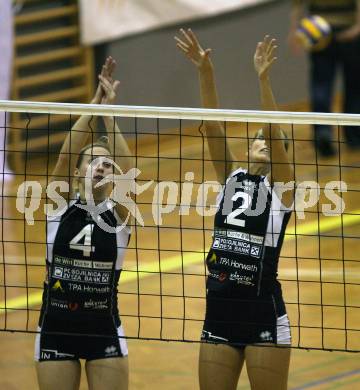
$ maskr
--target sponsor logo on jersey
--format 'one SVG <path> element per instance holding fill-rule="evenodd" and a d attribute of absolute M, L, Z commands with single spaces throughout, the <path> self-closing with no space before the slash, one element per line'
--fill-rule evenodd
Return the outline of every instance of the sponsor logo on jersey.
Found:
<path fill-rule="evenodd" d="M 264 331 L 262 332 L 261 332 L 259 336 L 260 336 L 261 340 L 266 341 L 273 341 L 272 333 L 269 331 Z"/>
<path fill-rule="evenodd" d="M 63 274 L 63 268 L 59 267 L 55 267 L 54 269 L 53 276 L 55 277 L 62 278 Z"/>
<path fill-rule="evenodd" d="M 109 284 L 110 280 L 111 272 L 107 271 L 94 270 L 78 268 L 62 267 L 55 267 L 53 273 L 53 277 L 59 278 L 64 280 L 90 283 L 103 284 Z"/>
<path fill-rule="evenodd" d="M 264 237 L 255 235 L 250 235 L 250 241 L 254 243 L 262 245 L 264 241 Z"/>
<path fill-rule="evenodd" d="M 84 284 L 72 283 L 68 283 L 68 287 L 70 291 L 74 291 L 79 292 L 93 294 L 93 293 L 98 294 L 110 293 L 112 289 L 108 286 L 93 286 Z"/>
<path fill-rule="evenodd" d="M 255 183 L 247 179 L 244 179 L 240 184 L 239 189 L 242 189 L 244 191 L 254 191 L 254 189 Z"/>
<path fill-rule="evenodd" d="M 246 233 L 229 229 L 224 230 L 224 229 L 215 228 L 214 232 L 215 236 L 223 236 L 231 238 L 234 238 L 253 243 L 262 245 L 264 241 L 264 237 L 262 236 L 251 234 Z"/>
<path fill-rule="evenodd" d="M 74 358 L 76 356 L 73 354 L 65 353 L 50 349 L 41 349 L 41 351 L 40 355 L 42 360 L 47 360 L 61 358 L 70 357 Z"/>
<path fill-rule="evenodd" d="M 254 286 L 255 285 L 253 281 L 253 276 L 240 275 L 238 272 L 234 272 L 236 273 L 231 273 L 229 276 L 229 280 L 232 281 L 236 282 L 237 284 L 241 284 L 245 285 Z"/>
<path fill-rule="evenodd" d="M 215 237 L 211 248 L 215 249 L 235 253 L 242 255 L 255 257 L 256 258 L 261 258 L 262 246 L 255 245 L 243 240 L 232 238 L 219 237 Z"/>
<path fill-rule="evenodd" d="M 65 300 L 61 300 L 53 298 L 50 298 L 50 306 L 60 309 L 66 310 L 75 311 L 79 308 L 79 304 L 75 302 L 69 302 Z"/>
<path fill-rule="evenodd" d="M 64 290 L 61 284 L 60 280 L 56 280 L 56 281 L 52 287 L 51 289 L 55 291 L 59 291 L 60 290 L 62 292 L 64 292 Z"/>
<path fill-rule="evenodd" d="M 209 272 L 209 277 L 219 280 L 220 283 L 224 282 L 227 278 L 228 277 L 227 273 L 223 272 Z"/>
<path fill-rule="evenodd" d="M 235 268 L 237 269 L 256 273 L 258 270 L 258 266 L 254 264 L 245 264 L 235 260 L 236 259 L 231 259 L 224 257 L 220 257 L 219 264 L 224 265 Z"/>
<path fill-rule="evenodd" d="M 68 302 L 64 300 L 59 300 L 54 298 L 50 298 L 50 306 L 61 309 L 63 309 L 67 310 L 68 308 Z"/>
<path fill-rule="evenodd" d="M 79 304 L 75 302 L 69 302 L 68 305 L 69 310 L 71 311 L 75 311 L 79 308 Z"/>
<path fill-rule="evenodd" d="M 118 356 L 119 354 L 116 347 L 113 345 L 106 347 L 104 351 L 105 352 L 105 356 L 107 357 L 112 356 Z"/>
<path fill-rule="evenodd" d="M 108 309 L 108 304 L 107 299 L 99 301 L 94 301 L 90 299 L 89 301 L 84 302 L 84 308 L 87 309 L 96 309 L 94 310 Z"/>
<path fill-rule="evenodd" d="M 77 267 L 86 268 L 92 268 L 92 261 L 85 260 L 81 260 L 75 259 L 73 261 L 73 266 Z"/>
<path fill-rule="evenodd" d="M 201 339 L 205 340 L 214 341 L 229 341 L 228 339 L 221 337 L 215 335 L 208 331 L 204 330 L 203 330 L 201 335 Z"/>
<path fill-rule="evenodd" d="M 58 256 L 54 256 L 54 263 L 62 265 L 67 265 L 71 266 L 73 264 L 73 260 L 68 258 Z"/>
<path fill-rule="evenodd" d="M 113 265 L 111 262 L 107 262 L 93 261 L 93 268 L 100 269 L 112 269 Z"/>
<path fill-rule="evenodd" d="M 102 269 L 111 270 L 113 266 L 112 262 L 94 261 L 90 260 L 74 259 L 55 255 L 54 258 L 54 262 L 57 264 L 64 266 L 72 266 L 76 267 L 83 268 Z"/>
<path fill-rule="evenodd" d="M 211 256 L 208 261 L 210 263 L 216 263 L 217 261 L 217 257 L 215 253 L 213 252 Z"/>
<path fill-rule="evenodd" d="M 212 247 L 215 249 L 219 248 L 220 244 L 220 238 L 215 238 L 213 243 Z"/>
<path fill-rule="evenodd" d="M 223 272 L 222 271 L 219 275 L 219 280 L 220 282 L 224 282 L 226 280 L 227 276 L 227 274 Z"/>
<path fill-rule="evenodd" d="M 260 253 L 260 247 L 256 246 L 252 246 L 251 249 L 250 253 L 252 255 L 250 256 L 259 257 Z"/>

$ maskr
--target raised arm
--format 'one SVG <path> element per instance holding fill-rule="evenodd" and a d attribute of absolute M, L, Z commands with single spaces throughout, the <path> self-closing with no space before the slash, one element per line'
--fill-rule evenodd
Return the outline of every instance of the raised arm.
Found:
<path fill-rule="evenodd" d="M 357 0 L 356 3 L 357 7 L 356 14 L 356 18 L 355 22 L 352 26 L 337 34 L 336 39 L 341 42 L 344 42 L 351 41 L 357 38 L 360 34 L 360 0 Z"/>
<path fill-rule="evenodd" d="M 177 46 L 196 67 L 198 69 L 200 86 L 200 93 L 203 108 L 218 109 L 219 107 L 218 98 L 213 65 L 210 56 L 211 49 L 203 49 L 194 33 L 189 29 L 186 31 L 181 28 L 180 33 L 181 38 L 175 37 L 177 42 Z M 224 130 L 221 123 L 216 121 L 205 121 L 204 126 L 210 154 L 217 176 L 219 182 L 223 184 L 231 171 L 234 159 L 226 140 Z"/>
<path fill-rule="evenodd" d="M 273 111 L 277 111 L 278 109 L 271 86 L 270 75 L 270 69 L 277 59 L 274 54 L 277 47 L 276 40 L 266 36 L 263 41 L 258 43 L 254 57 L 254 66 L 258 76 L 260 89 L 261 103 L 262 110 Z M 263 128 L 264 138 L 269 142 L 271 158 L 271 176 L 273 184 L 281 182 L 287 183 L 294 180 L 293 167 L 289 158 L 285 145 L 283 132 L 278 124 L 266 124 Z M 283 203 L 286 205 L 291 205 L 293 200 L 293 193 L 289 191 L 282 196 Z"/>
<path fill-rule="evenodd" d="M 92 127 L 96 125 L 96 120 L 92 116 L 86 115 L 82 115 L 75 123 L 67 135 L 60 151 L 57 162 L 51 176 L 50 181 L 59 180 L 70 183 L 71 176 L 73 175 L 77 160 L 79 151 L 86 145 L 88 139 L 92 132 Z M 100 104 L 103 96 L 101 86 L 99 84 L 95 94 L 90 103 L 93 104 Z"/>
<path fill-rule="evenodd" d="M 127 171 L 130 169 L 135 167 L 135 160 L 131 153 L 127 143 L 119 128 L 115 117 L 104 116 L 103 119 L 108 136 L 110 149 L 115 162 L 120 166 L 122 170 Z M 116 62 L 112 57 L 108 57 L 103 68 L 102 74 L 99 77 L 100 86 L 101 86 L 104 94 L 101 103 L 104 104 L 116 104 L 117 92 L 120 85 L 119 81 L 111 78 L 116 66 Z"/>
<path fill-rule="evenodd" d="M 290 14 L 290 25 L 288 37 L 288 43 L 291 49 L 294 54 L 298 54 L 303 50 L 301 44 L 296 36 L 296 31 L 299 25 L 300 19 L 304 16 L 305 10 L 304 4 L 304 0 L 292 0 L 292 6 Z"/>
<path fill-rule="evenodd" d="M 123 173 L 127 173 L 130 169 L 135 168 L 135 159 L 132 155 L 127 143 L 119 128 L 115 117 L 110 117 L 104 116 L 103 119 L 107 133 L 110 151 L 115 163 L 120 167 Z M 99 80 L 103 93 L 102 104 L 116 104 L 117 93 L 120 83 L 118 80 L 113 80 L 112 75 L 116 66 L 116 62 L 112 57 L 108 57 L 103 67 L 101 75 L 99 75 Z M 117 203 L 115 208 L 120 217 L 125 220 L 129 211 L 128 207 L 135 204 L 133 194 L 130 194 L 131 198 L 128 205 Z M 125 183 L 120 181 L 114 183 L 116 186 L 124 187 Z M 130 181 L 134 180 L 136 177 L 129 177 Z M 119 175 L 119 173 L 114 171 L 115 175 Z"/>

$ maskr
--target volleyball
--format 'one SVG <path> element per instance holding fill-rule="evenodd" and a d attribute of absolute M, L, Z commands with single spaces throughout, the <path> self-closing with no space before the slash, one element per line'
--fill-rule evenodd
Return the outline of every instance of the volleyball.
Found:
<path fill-rule="evenodd" d="M 313 51 L 318 51 L 322 50 L 326 48 L 330 42 L 332 33 L 330 24 L 322 17 L 317 15 L 314 15 L 303 18 L 300 22 L 296 34 L 300 42 L 301 42 L 305 49 Z"/>

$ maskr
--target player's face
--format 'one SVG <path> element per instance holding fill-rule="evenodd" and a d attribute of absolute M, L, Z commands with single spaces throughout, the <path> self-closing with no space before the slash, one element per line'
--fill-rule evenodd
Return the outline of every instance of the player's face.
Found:
<path fill-rule="evenodd" d="M 256 134 L 255 138 L 252 143 L 250 147 L 249 156 L 249 161 L 252 163 L 269 163 L 270 161 L 270 148 L 267 142 L 264 138 L 263 131 L 260 129 Z"/>
<path fill-rule="evenodd" d="M 86 175 L 91 175 L 92 184 L 93 190 L 97 183 L 98 183 L 108 175 L 113 173 L 113 163 L 112 165 L 109 152 L 104 148 L 96 146 L 96 147 L 87 149 L 83 156 L 81 164 L 79 168 L 79 175 L 82 181 L 85 179 Z M 101 188 L 103 192 L 107 192 L 107 187 L 111 187 L 111 183 L 108 183 L 98 188 Z"/>

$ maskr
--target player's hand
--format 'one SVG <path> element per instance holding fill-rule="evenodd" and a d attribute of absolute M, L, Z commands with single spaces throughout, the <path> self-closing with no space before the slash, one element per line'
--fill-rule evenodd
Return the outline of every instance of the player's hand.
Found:
<path fill-rule="evenodd" d="M 103 96 L 101 102 L 101 104 L 114 104 L 116 103 L 117 93 L 120 83 L 121 82 L 117 80 L 113 80 L 106 77 L 101 74 L 99 76 L 99 85 L 100 85 L 103 92 Z"/>
<path fill-rule="evenodd" d="M 176 36 L 174 38 L 177 42 L 176 46 L 184 53 L 186 57 L 190 59 L 195 65 L 199 70 L 210 63 L 209 55 L 211 51 L 209 48 L 204 50 L 201 46 L 197 38 L 190 28 L 186 32 L 184 29 L 180 29 L 180 38 Z"/>
<path fill-rule="evenodd" d="M 103 91 L 101 87 L 100 83 L 99 83 L 96 90 L 95 94 L 92 100 L 91 99 L 91 104 L 100 104 L 103 97 Z"/>
<path fill-rule="evenodd" d="M 259 78 L 262 78 L 267 76 L 270 68 L 277 59 L 274 55 L 276 47 L 277 48 L 275 39 L 271 39 L 269 35 L 266 35 L 263 41 L 258 43 L 255 53 L 254 58 L 254 66 Z"/>
<path fill-rule="evenodd" d="M 105 62 L 102 68 L 100 75 L 105 78 L 109 81 L 111 85 L 114 83 L 113 77 L 113 73 L 116 67 L 116 61 L 110 56 L 108 57 L 107 57 Z M 105 92 L 101 85 L 100 80 L 99 82 L 95 95 L 91 103 L 96 104 L 110 104 L 106 102 Z"/>
<path fill-rule="evenodd" d="M 304 53 L 304 48 L 299 39 L 296 35 L 296 32 L 293 32 L 293 31 L 289 33 L 287 40 L 289 46 L 292 53 L 293 54 L 297 56 Z"/>
<path fill-rule="evenodd" d="M 107 79 L 110 83 L 113 83 L 113 74 L 115 70 L 116 66 L 116 61 L 110 56 L 108 57 L 107 57 L 105 62 L 103 66 L 102 67 L 101 75 Z"/>
<path fill-rule="evenodd" d="M 336 40 L 340 42 L 348 42 L 353 40 L 357 38 L 360 34 L 360 25 L 356 24 L 349 28 L 342 31 L 337 34 L 336 35 Z"/>
<path fill-rule="evenodd" d="M 115 104 L 116 102 L 117 91 L 120 84 L 119 81 L 113 79 L 113 74 L 115 70 L 116 66 L 116 62 L 110 55 L 106 60 L 102 68 L 101 77 L 103 78 L 102 82 L 99 78 L 103 92 L 103 96 L 101 100 L 101 104 Z"/>

